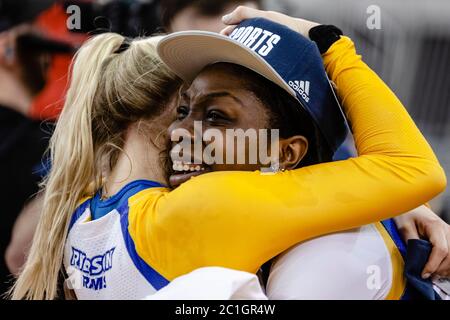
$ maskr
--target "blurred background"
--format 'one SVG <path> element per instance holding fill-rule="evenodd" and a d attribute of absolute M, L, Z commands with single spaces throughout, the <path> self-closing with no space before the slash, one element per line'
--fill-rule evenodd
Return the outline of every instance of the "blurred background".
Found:
<path fill-rule="evenodd" d="M 73 54 L 90 35 L 107 31 L 117 32 L 130 37 L 150 35 L 156 33 L 195 29 L 219 31 L 224 27 L 219 19 L 240 4 L 277 11 L 326 24 L 334 24 L 352 38 L 364 60 L 393 90 L 407 108 L 435 150 L 448 176 L 450 171 L 450 1 L 446 0 L 266 0 L 89 0 L 0 0 L 0 201 L 2 208 L 0 215 L 0 294 L 8 289 L 8 281 L 20 268 L 30 245 L 39 214 L 39 206 L 33 201 L 48 167 L 45 153 L 54 123 L 63 106 L 68 72 Z M 431 202 L 433 210 L 450 222 L 450 192 L 447 192 Z"/>

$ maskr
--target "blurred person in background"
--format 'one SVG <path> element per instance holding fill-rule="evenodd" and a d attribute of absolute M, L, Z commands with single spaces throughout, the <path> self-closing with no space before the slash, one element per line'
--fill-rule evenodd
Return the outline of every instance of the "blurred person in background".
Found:
<path fill-rule="evenodd" d="M 4 1 L 0 2 L 2 10 L 0 16 L 0 137 L 0 173 L 3 183 L 1 189 L 0 200 L 4 207 L 0 216 L 2 234 L 0 238 L 0 293 L 6 292 L 9 273 L 16 273 L 20 267 L 32 237 L 39 214 L 39 203 L 30 200 L 38 191 L 38 186 L 46 171 L 45 163 L 42 159 L 52 132 L 52 123 L 58 116 L 62 108 L 67 82 L 67 75 L 73 54 L 78 46 L 83 42 L 85 35 L 71 34 L 66 28 L 66 14 L 61 2 L 49 1 Z M 12 251 L 8 245 L 12 236 L 14 245 Z M 16 225 L 12 233 L 14 222 Z"/>
<path fill-rule="evenodd" d="M 248 7 L 259 9 L 262 7 L 262 0 L 180 0 L 161 0 L 160 5 L 160 9 L 162 16 L 162 27 L 168 32 L 174 32 L 188 30 L 201 30 L 215 32 L 222 30 L 225 26 L 221 19 L 223 15 L 232 11 L 239 5 L 244 5 Z"/>
<path fill-rule="evenodd" d="M 0 198 L 2 205 L 2 212 L 0 216 L 1 225 L 0 248 L 2 255 L 0 266 L 0 291 L 4 292 L 6 288 L 5 284 L 8 273 L 3 256 L 10 237 L 12 225 L 23 206 L 30 196 L 37 192 L 40 176 L 36 172 L 42 156 L 47 146 L 47 135 L 39 121 L 34 121 L 26 116 L 34 94 L 42 83 L 42 73 L 36 74 L 34 79 L 24 76 L 23 65 L 14 61 L 8 57 L 9 53 L 4 44 L 4 34 L 2 34 L 0 48 L 0 169 L 0 175 L 2 179 Z M 31 65 L 35 66 L 40 57 L 36 57 Z"/>

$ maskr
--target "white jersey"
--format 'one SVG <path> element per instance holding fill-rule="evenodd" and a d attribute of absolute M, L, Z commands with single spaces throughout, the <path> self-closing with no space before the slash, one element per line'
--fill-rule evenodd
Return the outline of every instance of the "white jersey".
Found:
<path fill-rule="evenodd" d="M 91 214 L 88 199 L 74 214 L 66 242 L 64 256 L 64 266 L 72 286 L 78 299 L 141 299 L 154 293 L 169 282 L 161 276 L 141 259 L 136 252 L 133 241 L 128 232 L 128 207 L 124 206 L 98 219 L 90 221 Z"/>
<path fill-rule="evenodd" d="M 393 260 L 393 251 L 386 242 L 376 225 L 372 224 L 348 231 L 323 236 L 298 244 L 278 257 L 273 263 L 265 292 L 270 299 L 386 299 L 395 281 L 403 281 L 402 274 L 393 275 L 395 266 Z"/>

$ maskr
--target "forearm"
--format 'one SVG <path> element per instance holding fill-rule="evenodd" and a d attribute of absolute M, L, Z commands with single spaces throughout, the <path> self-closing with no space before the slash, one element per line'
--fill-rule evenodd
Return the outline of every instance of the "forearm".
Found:
<path fill-rule="evenodd" d="M 12 237 L 5 254 L 5 261 L 9 269 L 12 274 L 18 274 L 24 263 L 30 247 L 38 223 L 42 208 L 43 202 L 43 197 L 39 195 L 34 198 L 25 206 L 15 222 L 12 232 Z"/>
<path fill-rule="evenodd" d="M 396 96 L 376 74 L 361 60 L 361 56 L 356 54 L 353 42 L 348 37 L 341 37 L 323 56 L 324 64 L 329 77 L 337 86 L 337 92 L 345 113 L 351 125 L 359 155 L 368 155 L 373 154 L 400 157 L 411 157 L 428 161 L 437 164 L 437 160 L 433 152 L 421 133 L 414 124 L 403 106 Z"/>

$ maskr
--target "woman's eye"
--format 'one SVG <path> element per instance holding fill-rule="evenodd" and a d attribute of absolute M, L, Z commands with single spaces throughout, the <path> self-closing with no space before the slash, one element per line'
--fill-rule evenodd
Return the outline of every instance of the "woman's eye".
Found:
<path fill-rule="evenodd" d="M 177 109 L 177 118 L 178 120 L 182 120 L 182 119 L 186 118 L 189 112 L 188 108 L 185 106 L 179 106 Z"/>
<path fill-rule="evenodd" d="M 207 120 L 213 122 L 215 122 L 223 120 L 227 120 L 227 118 L 224 114 L 220 112 L 215 110 L 212 110 L 207 113 Z"/>

